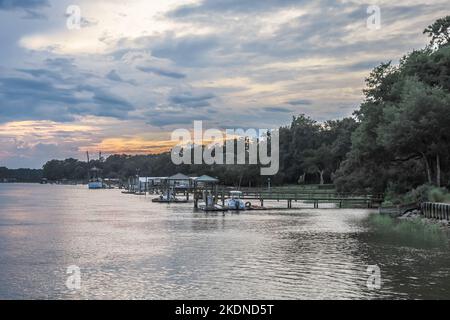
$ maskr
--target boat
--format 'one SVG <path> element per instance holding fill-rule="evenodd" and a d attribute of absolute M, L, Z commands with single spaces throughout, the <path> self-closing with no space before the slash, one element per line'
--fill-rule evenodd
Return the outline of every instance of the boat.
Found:
<path fill-rule="evenodd" d="M 99 180 L 95 181 L 89 181 L 88 186 L 89 189 L 102 189 L 104 188 L 103 183 L 100 178 Z"/>
<path fill-rule="evenodd" d="M 103 189 L 104 187 L 103 180 L 99 177 L 98 176 L 99 169 L 95 167 L 94 167 L 90 170 L 92 173 L 90 176 L 90 178 L 88 184 L 88 188 L 91 189 Z"/>
<path fill-rule="evenodd" d="M 88 173 L 89 175 L 88 188 L 92 190 L 93 189 L 102 189 L 105 187 L 103 183 L 103 181 L 99 176 L 100 169 L 94 166 L 93 168 L 90 168 Z M 86 152 L 87 158 L 87 162 L 89 168 L 90 166 L 90 161 L 89 154 L 90 153 Z M 101 152 L 99 155 L 99 161 L 101 161 Z"/>
<path fill-rule="evenodd" d="M 214 199 L 212 195 L 211 196 L 210 194 L 206 196 L 206 201 L 202 201 L 198 203 L 198 209 L 199 209 L 206 212 L 228 211 L 228 208 L 225 207 L 218 204 L 214 203 Z"/>
<path fill-rule="evenodd" d="M 181 200 L 175 197 L 175 195 L 170 191 L 169 191 L 164 194 L 160 194 L 157 198 L 152 199 L 152 202 L 157 203 L 186 203 L 189 201 L 185 200 Z"/>
<path fill-rule="evenodd" d="M 246 210 L 246 206 L 244 201 L 241 199 L 242 195 L 242 191 L 230 191 L 229 194 L 230 194 L 230 198 L 225 200 L 224 205 L 224 207 L 230 210 Z"/>

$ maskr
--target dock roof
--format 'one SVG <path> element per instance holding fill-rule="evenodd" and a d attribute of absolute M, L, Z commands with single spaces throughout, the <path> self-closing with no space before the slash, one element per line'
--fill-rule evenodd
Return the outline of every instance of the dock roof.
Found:
<path fill-rule="evenodd" d="M 203 175 L 195 179 L 196 182 L 219 182 L 219 180 L 215 178 L 205 175 Z"/>

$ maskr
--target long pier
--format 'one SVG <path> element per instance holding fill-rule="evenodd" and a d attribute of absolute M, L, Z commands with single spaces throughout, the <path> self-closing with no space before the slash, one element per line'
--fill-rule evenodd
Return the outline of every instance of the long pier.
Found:
<path fill-rule="evenodd" d="M 241 199 L 246 200 L 254 200 L 259 201 L 262 208 L 264 205 L 264 201 L 286 201 L 286 207 L 291 210 L 293 202 L 305 202 L 312 203 L 315 208 L 319 208 L 319 204 L 324 203 L 335 203 L 339 208 L 343 208 L 344 206 L 349 204 L 363 206 L 369 208 L 379 207 L 383 201 L 383 195 L 359 194 L 333 193 L 334 192 L 314 192 L 310 191 L 306 192 L 273 191 L 269 191 L 242 191 Z M 221 191 L 219 198 L 223 203 L 228 197 L 228 191 Z"/>
<path fill-rule="evenodd" d="M 315 209 L 319 208 L 321 204 L 335 203 L 338 208 L 351 207 L 380 208 L 383 198 L 382 194 L 341 193 L 332 190 L 308 189 L 303 190 L 286 188 L 271 190 L 265 189 L 245 188 L 241 188 L 241 199 L 245 201 L 257 201 L 263 208 L 266 201 L 271 201 L 284 202 L 287 204 L 282 208 L 293 209 L 293 203 L 300 202 L 312 204 Z M 194 207 L 197 207 L 197 203 L 203 198 L 203 193 L 205 190 L 213 193 L 215 203 L 220 203 L 224 204 L 225 200 L 230 197 L 229 192 L 236 189 L 224 187 L 218 188 L 211 192 L 211 189 L 198 187 L 192 187 L 188 188 L 175 188 L 171 189 L 174 195 L 179 196 L 184 196 L 188 202 L 192 198 L 194 201 Z M 156 186 L 139 191 L 142 193 L 158 194 L 164 192 L 165 188 L 161 186 Z"/>
<path fill-rule="evenodd" d="M 380 207 L 383 200 L 383 195 L 377 194 L 364 194 L 324 192 L 311 192 L 313 191 L 303 192 L 275 191 L 257 190 L 247 191 L 243 190 L 240 197 L 243 201 L 258 201 L 261 207 L 264 207 L 265 201 L 270 201 L 285 202 L 286 206 L 283 208 L 293 209 L 293 203 L 300 202 L 307 203 L 311 203 L 315 209 L 318 209 L 320 204 L 331 203 L 335 203 L 338 208 L 351 207 L 355 207 L 376 208 Z M 215 195 L 215 202 L 224 204 L 226 199 L 230 198 L 229 191 L 231 190 L 221 189 Z M 194 200 L 195 203 L 203 197 L 203 190 L 193 190 Z"/>

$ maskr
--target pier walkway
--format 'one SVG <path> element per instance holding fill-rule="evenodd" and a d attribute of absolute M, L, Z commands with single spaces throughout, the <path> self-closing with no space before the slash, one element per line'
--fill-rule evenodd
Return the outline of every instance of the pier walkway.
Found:
<path fill-rule="evenodd" d="M 272 191 L 267 189 L 259 189 L 241 188 L 241 199 L 247 202 L 256 201 L 263 207 L 266 201 L 276 201 L 286 203 L 281 207 L 291 209 L 294 203 L 298 202 L 311 204 L 315 208 L 319 208 L 321 204 L 326 204 L 335 203 L 337 208 L 350 208 L 354 207 L 363 208 L 379 208 L 383 200 L 383 194 L 340 193 L 330 190 L 321 190 L 313 189 L 309 190 L 287 189 L 276 189 Z M 230 198 L 229 192 L 234 189 L 224 187 L 214 190 L 198 187 L 192 188 L 175 188 L 171 190 L 175 196 L 184 196 L 187 201 L 194 199 L 194 207 L 203 197 L 204 191 L 208 191 L 213 194 L 216 203 L 224 203 L 226 199 Z M 153 194 L 158 194 L 164 192 L 164 188 L 155 187 L 153 188 L 147 188 L 141 192 Z"/>
<path fill-rule="evenodd" d="M 383 201 L 383 195 L 359 194 L 340 193 L 330 192 L 317 192 L 311 191 L 305 192 L 301 192 L 257 190 L 247 191 L 242 191 L 241 199 L 246 200 L 255 200 L 260 202 L 261 206 L 264 206 L 264 201 L 278 201 L 276 202 L 286 201 L 287 208 L 292 208 L 292 202 L 301 202 L 313 204 L 314 208 L 319 208 L 319 204 L 330 203 L 335 203 L 340 208 L 354 206 L 372 208 L 379 207 Z M 219 195 L 218 200 L 224 201 L 229 197 L 227 191 L 222 191 Z"/>

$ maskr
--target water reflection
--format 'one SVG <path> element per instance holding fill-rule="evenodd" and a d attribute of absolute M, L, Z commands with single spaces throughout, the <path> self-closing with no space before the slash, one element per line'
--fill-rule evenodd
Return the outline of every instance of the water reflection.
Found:
<path fill-rule="evenodd" d="M 299 299 L 439 298 L 449 298 L 450 270 L 448 247 L 439 245 L 429 247 L 411 246 L 391 230 L 382 235 L 365 210 L 314 210 L 251 212 L 236 214 L 206 214 L 192 211 L 192 204 L 161 205 L 152 203 L 151 198 L 122 194 L 117 190 L 88 191 L 85 187 L 40 185 L 0 185 L 0 298 L 11 298 L 178 299 Z M 67 265 L 77 264 L 82 270 L 82 285 L 80 291 L 72 292 L 65 287 Z M 367 265 L 379 264 L 382 271 L 383 285 L 381 290 L 374 291 L 367 288 Z"/>

